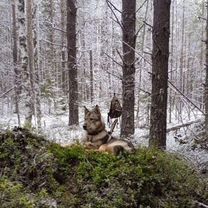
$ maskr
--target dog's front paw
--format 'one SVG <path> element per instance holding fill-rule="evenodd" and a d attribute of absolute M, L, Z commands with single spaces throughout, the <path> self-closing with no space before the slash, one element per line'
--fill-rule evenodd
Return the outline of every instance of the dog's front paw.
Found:
<path fill-rule="evenodd" d="M 85 142 L 84 145 L 85 148 L 88 149 L 97 149 L 97 147 L 91 142 Z"/>

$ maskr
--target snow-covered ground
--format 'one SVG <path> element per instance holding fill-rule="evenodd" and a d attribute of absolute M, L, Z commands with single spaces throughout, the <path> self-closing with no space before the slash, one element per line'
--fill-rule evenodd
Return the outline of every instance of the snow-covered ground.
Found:
<path fill-rule="evenodd" d="M 208 166 L 208 150 L 203 150 L 199 148 L 193 148 L 193 142 L 197 134 L 196 124 L 193 124 L 186 127 L 181 128 L 176 131 L 170 131 L 167 135 L 167 149 L 168 151 L 183 155 L 185 158 L 201 168 L 204 166 Z M 84 120 L 84 110 L 82 107 L 80 110 L 80 121 L 79 126 L 73 127 L 68 127 L 68 113 L 60 114 L 56 114 L 44 115 L 42 119 L 42 124 L 43 128 L 41 133 L 51 140 L 52 140 L 63 145 L 69 145 L 77 141 L 81 141 L 85 134 L 85 133 L 82 127 Z M 148 127 L 144 128 L 136 128 L 134 137 L 133 141 L 136 146 L 148 146 Z M 4 112 L 0 118 L 0 129 L 10 129 L 17 125 L 17 115 Z M 202 118 L 202 115 L 194 113 L 191 117 L 184 115 L 183 118 L 183 124 L 187 122 L 194 121 Z M 118 124 L 114 131 L 113 135 L 119 137 L 120 130 L 120 126 Z M 178 121 L 174 120 L 173 119 L 172 123 L 168 124 L 168 128 L 179 125 Z M 102 114 L 105 121 L 107 124 L 107 109 Z M 108 125 L 106 124 L 107 129 L 109 129 Z M 32 122 L 35 123 L 35 121 Z"/>

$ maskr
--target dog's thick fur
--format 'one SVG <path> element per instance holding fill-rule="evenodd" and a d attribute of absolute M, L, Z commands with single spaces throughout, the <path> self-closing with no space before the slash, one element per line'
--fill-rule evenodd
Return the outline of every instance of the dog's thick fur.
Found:
<path fill-rule="evenodd" d="M 85 121 L 83 126 L 84 130 L 86 130 L 87 134 L 84 143 L 85 147 L 89 149 L 94 149 L 99 151 L 102 152 L 113 153 L 111 154 L 117 155 L 125 151 L 131 152 L 135 149 L 134 148 L 133 144 L 130 142 L 125 140 L 117 139 L 111 136 L 111 134 L 106 131 L 104 122 L 103 122 L 99 107 L 97 104 L 96 106 L 92 111 L 88 110 L 85 106 Z"/>

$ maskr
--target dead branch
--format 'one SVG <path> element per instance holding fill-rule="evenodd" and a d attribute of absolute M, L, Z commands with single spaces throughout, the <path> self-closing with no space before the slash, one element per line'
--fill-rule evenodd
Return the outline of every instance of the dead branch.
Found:
<path fill-rule="evenodd" d="M 151 28 L 152 28 L 154 27 L 145 21 L 142 22 Z"/>
<path fill-rule="evenodd" d="M 4 96 L 14 89 L 16 88 L 14 87 L 11 88 L 1 95 L 0 98 L 4 97 Z"/>
<path fill-rule="evenodd" d="M 116 50 L 117 52 L 122 61 L 123 62 L 124 62 L 123 58 L 121 54 L 117 48 Z"/>
<path fill-rule="evenodd" d="M 123 67 L 123 65 L 119 63 L 112 57 L 106 53 L 104 51 L 104 54 L 108 57 L 114 62 L 121 67 Z"/>
<path fill-rule="evenodd" d="M 42 39 L 39 40 L 45 42 L 46 42 L 46 43 L 57 46 L 62 47 L 66 47 L 64 48 L 68 47 L 66 45 L 58 44 L 52 42 L 48 40 Z"/>
<path fill-rule="evenodd" d="M 136 13 L 141 9 L 148 0 L 145 0 L 142 4 L 136 11 Z"/>
<path fill-rule="evenodd" d="M 123 13 L 110 1 L 108 0 L 105 1 L 110 4 L 113 8 L 121 14 Z"/>
<path fill-rule="evenodd" d="M 117 16 L 112 8 L 112 7 L 109 2 L 110 1 L 106 0 L 106 2 L 111 11 L 116 19 L 116 21 L 123 30 L 123 25 L 122 24 L 119 20 Z M 115 20 L 114 19 L 114 21 L 115 21 Z"/>
<path fill-rule="evenodd" d="M 152 65 L 152 63 L 148 60 L 136 50 L 127 43 L 123 41 L 122 42 L 130 48 L 135 51 L 135 53 L 145 60 L 151 67 Z"/>
<path fill-rule="evenodd" d="M 203 17 L 198 16 L 199 21 L 200 20 L 204 20 L 207 21 L 207 19 Z"/>
<path fill-rule="evenodd" d="M 139 33 L 144 26 L 144 24 L 142 24 L 142 25 L 138 30 L 135 35 L 137 37 Z"/>
<path fill-rule="evenodd" d="M 168 80 L 168 83 L 181 95 L 190 103 L 198 110 L 204 115 L 206 114 L 196 105 L 185 95 L 171 82 Z"/>

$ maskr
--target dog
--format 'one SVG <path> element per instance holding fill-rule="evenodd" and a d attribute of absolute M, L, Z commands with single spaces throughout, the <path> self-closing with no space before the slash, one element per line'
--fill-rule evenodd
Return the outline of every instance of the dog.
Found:
<path fill-rule="evenodd" d="M 114 137 L 112 137 L 110 133 L 105 129 L 105 124 L 102 118 L 100 110 L 98 105 L 96 105 L 94 109 L 90 110 L 89 110 L 85 107 L 85 120 L 83 125 L 83 129 L 87 132 L 86 137 L 84 141 L 84 146 L 88 149 L 93 149 L 98 151 L 101 152 L 111 153 L 112 154 L 117 155 L 126 151 L 129 152 L 133 152 L 134 148 L 133 144 L 129 141 L 118 139 Z"/>

